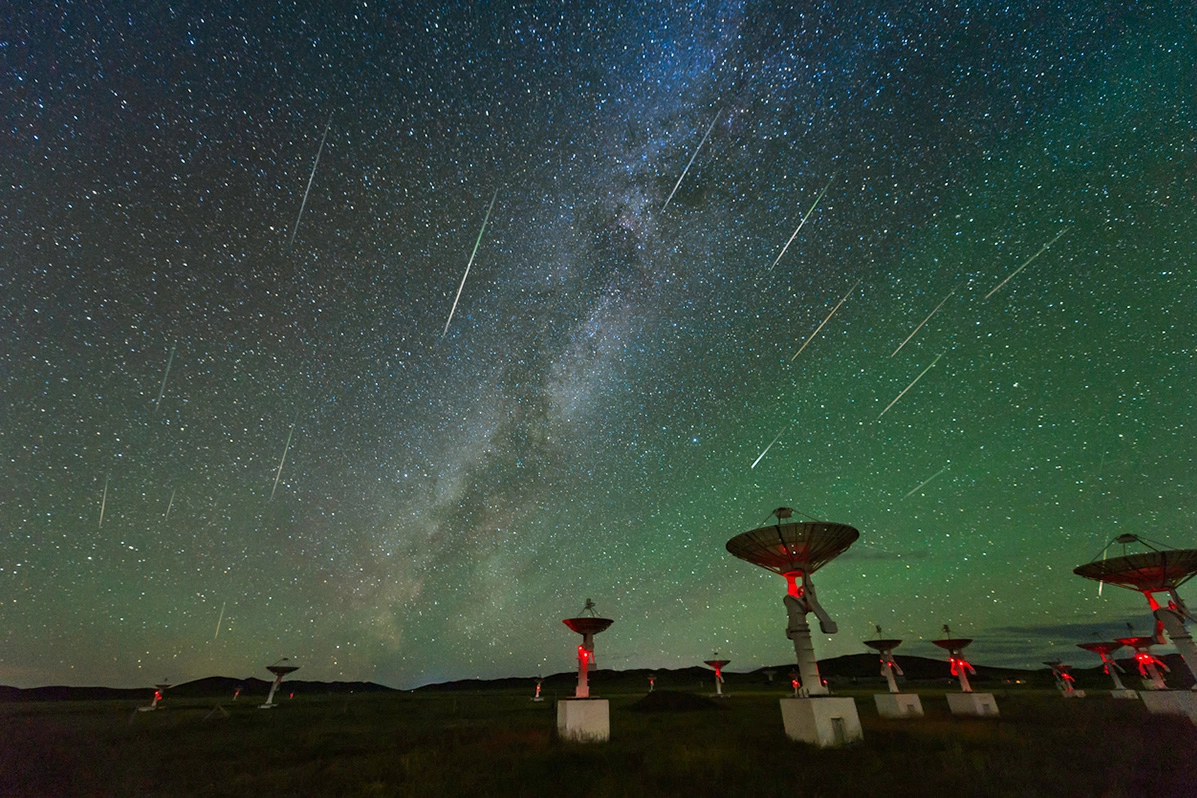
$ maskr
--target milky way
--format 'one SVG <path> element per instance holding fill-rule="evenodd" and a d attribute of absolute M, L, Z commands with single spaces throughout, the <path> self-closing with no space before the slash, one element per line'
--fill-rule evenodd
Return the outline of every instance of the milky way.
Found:
<path fill-rule="evenodd" d="M 246 676 L 287 655 L 312 679 L 368 679 L 403 687 L 451 677 L 533 675 L 571 668 L 575 639 L 560 623 L 590 599 L 615 623 L 597 645 L 601 668 L 693 666 L 717 647 L 734 670 L 790 661 L 780 579 L 729 556 L 723 544 L 782 505 L 861 529 L 860 542 L 821 572 L 820 596 L 842 631 L 815 641 L 821 656 L 859 652 L 876 625 L 925 656 L 943 624 L 974 639 L 973 661 L 1026 665 L 1051 657 L 1095 665 L 1074 644 L 1151 623 L 1140 596 L 1096 587 L 1070 573 L 1123 531 L 1181 547 L 1194 546 L 1194 220 L 1197 19 L 1180 5 L 1013 9 L 992 4 L 826 3 L 802 12 L 741 3 L 510 8 L 422 5 L 259 11 L 219 1 L 204 8 L 131 5 L 104 18 L 71 3 L 27 7 L 1 34 L 0 328 L 0 684 L 143 684 L 221 674 Z M 476 240 L 451 326 L 444 326 Z"/>

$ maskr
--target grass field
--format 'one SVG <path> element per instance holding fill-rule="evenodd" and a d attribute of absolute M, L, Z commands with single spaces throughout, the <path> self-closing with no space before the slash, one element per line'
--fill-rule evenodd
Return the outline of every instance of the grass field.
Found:
<path fill-rule="evenodd" d="M 815 749 L 786 739 L 778 706 L 779 691 L 739 692 L 709 711 L 646 713 L 631 709 L 644 692 L 610 693 L 612 742 L 585 746 L 556 740 L 554 700 L 534 704 L 526 692 L 499 691 L 298 697 L 268 712 L 255 709 L 256 701 L 220 699 L 228 714 L 204 720 L 218 700 L 167 698 L 156 713 L 136 713 L 136 701 L 15 703 L 0 705 L 0 794 L 7 796 L 113 795 L 302 796 L 392 796 L 491 795 L 572 796 L 678 795 L 683 796 L 977 796 L 1197 796 L 1197 729 L 1186 718 L 1150 717 L 1138 701 L 1113 701 L 1105 693 L 1070 702 L 1047 690 L 997 691 L 1001 719 L 961 720 L 950 716 L 941 692 L 920 690 L 928 717 L 914 721 L 888 721 L 878 718 L 869 691 L 840 691 L 856 697 L 865 735 L 864 742 L 841 749 Z"/>

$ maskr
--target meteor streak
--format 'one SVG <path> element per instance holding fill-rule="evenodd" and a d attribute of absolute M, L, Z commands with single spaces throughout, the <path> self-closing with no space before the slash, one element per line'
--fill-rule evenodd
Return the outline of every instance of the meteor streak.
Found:
<path fill-rule="evenodd" d="M 941 352 L 931 363 L 880 413 L 877 419 L 878 420 L 904 396 L 938 361 L 943 356 Z"/>
<path fill-rule="evenodd" d="M 817 206 L 823 196 L 829 188 L 834 177 L 834 175 L 819 193 L 814 202 L 810 208 L 800 221 L 800 223 L 784 246 L 772 265 L 768 268 L 770 272 L 782 258 L 795 238 Z"/>
<path fill-rule="evenodd" d="M 686 166 L 666 201 L 662 207 L 662 211 L 666 210 L 673 197 L 694 161 L 698 153 L 705 143 L 722 111 L 722 106 L 716 113 L 700 142 L 694 151 Z"/>
<path fill-rule="evenodd" d="M 332 114 L 330 114 L 317 152 L 301 204 L 289 243 L 289 247 L 293 246 L 299 224 L 307 202 L 322 151 L 331 123 Z"/>
<path fill-rule="evenodd" d="M 792 424 L 792 422 L 786 425 L 765 448 L 750 467 L 750 470 L 755 468 L 756 465 L 762 460 L 769 450 L 780 438 Z"/>
<path fill-rule="evenodd" d="M 914 337 L 914 336 L 946 302 L 958 289 L 954 288 L 927 316 L 894 351 L 891 355 L 891 358 L 897 354 L 905 345 L 910 340 Z"/>
<path fill-rule="evenodd" d="M 285 459 L 289 450 L 289 446 L 293 433 L 295 424 L 297 421 L 297 416 L 291 427 L 286 442 L 283 454 L 280 460 L 280 464 L 276 473 L 276 477 L 270 498 L 272 501 L 285 463 Z"/>
<path fill-rule="evenodd" d="M 177 346 L 177 341 L 172 346 L 166 367 L 163 379 L 160 387 L 160 391 L 155 402 L 155 415 L 159 411 L 165 388 Z"/>
<path fill-rule="evenodd" d="M 169 519 L 169 514 L 173 505 L 173 500 L 177 491 L 177 487 L 172 489 L 172 493 L 168 502 L 168 506 L 164 515 L 164 522 Z"/>
<path fill-rule="evenodd" d="M 941 469 L 923 482 L 907 493 L 903 498 L 903 500 L 919 490 L 946 470 L 946 466 Z"/>
<path fill-rule="evenodd" d="M 802 345 L 792 358 L 790 362 L 795 360 L 813 339 L 839 308 L 846 300 L 859 284 L 863 278 L 857 280 L 854 284 L 823 321 Z"/>
<path fill-rule="evenodd" d="M 102 497 L 102 501 L 99 518 L 98 528 L 102 528 L 102 523 L 103 523 L 106 504 L 106 498 L 109 485 L 110 475 L 106 475 L 105 483 Z"/>
<path fill-rule="evenodd" d="M 216 628 L 214 636 L 214 640 L 217 638 L 222 624 L 224 611 L 227 604 L 227 600 L 226 602 L 222 603 L 222 607 Z"/>
<path fill-rule="evenodd" d="M 497 196 L 497 188 L 493 195 L 485 215 L 483 223 L 477 238 L 456 296 L 442 334 L 442 340 L 447 333 L 471 267 L 473 263 L 490 216 Z"/>
<path fill-rule="evenodd" d="M 1066 233 L 1070 228 L 1066 226 L 1051 241 L 1043 245 L 1040 249 L 986 295 L 985 299 L 989 298 L 1006 284 L 1011 279 L 1015 276 Z"/>

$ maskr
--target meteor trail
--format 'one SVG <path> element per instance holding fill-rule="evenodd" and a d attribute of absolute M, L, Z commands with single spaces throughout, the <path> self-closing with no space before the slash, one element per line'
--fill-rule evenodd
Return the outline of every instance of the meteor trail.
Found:
<path fill-rule="evenodd" d="M 224 611 L 227 604 L 227 600 L 226 602 L 222 603 L 222 607 L 216 628 L 214 636 L 214 640 L 217 638 L 222 624 Z"/>
<path fill-rule="evenodd" d="M 471 267 L 479 247 L 481 239 L 485 230 L 497 196 L 497 188 L 493 195 L 485 215 L 483 223 L 477 238 L 456 296 L 442 334 L 442 340 L 447 333 Z"/>
<path fill-rule="evenodd" d="M 1040 249 L 986 295 L 984 299 L 988 299 L 1041 254 L 1045 251 L 1068 231 L 1070 227 L 1066 227 L 1061 230 L 1059 234 L 1049 242 L 1043 245 Z"/>
<path fill-rule="evenodd" d="M 177 346 L 177 341 L 172 346 L 166 367 L 163 379 L 160 387 L 160 391 L 155 402 L 155 415 L 160 409 L 161 401 L 163 397 L 165 388 Z"/>
<path fill-rule="evenodd" d="M 110 475 L 106 475 L 105 483 L 102 497 L 102 501 L 99 518 L 98 528 L 102 528 L 102 523 L 103 523 L 106 504 L 106 498 L 109 485 Z"/>
<path fill-rule="evenodd" d="M 929 366 L 924 369 L 884 410 L 880 413 L 877 419 L 878 420 L 912 388 L 938 361 L 942 356 L 943 353 L 939 353 Z"/>
<path fill-rule="evenodd" d="M 907 493 L 903 498 L 903 500 L 919 490 L 946 470 L 946 466 L 941 469 L 923 482 Z"/>
<path fill-rule="evenodd" d="M 894 351 L 891 355 L 891 358 L 897 354 L 900 349 L 904 347 L 906 343 L 914 337 L 914 336 L 946 302 L 958 289 L 954 288 L 927 316 Z"/>
<path fill-rule="evenodd" d="M 859 284 L 863 278 L 857 280 L 854 284 L 823 321 L 802 345 L 792 358 L 790 362 L 795 360 L 829 320 Z"/>
<path fill-rule="evenodd" d="M 834 175 L 819 193 L 814 202 L 810 208 L 800 221 L 800 223 L 784 246 L 772 265 L 768 268 L 770 272 L 782 258 L 795 238 L 817 206 L 823 196 L 829 188 L 834 177 Z"/>
<path fill-rule="evenodd" d="M 291 441 L 297 417 L 291 426 L 282 456 L 280 460 L 280 464 L 276 473 L 276 477 L 270 498 L 271 501 L 275 494 L 277 487 L 289 448 L 290 441 Z"/>
<path fill-rule="evenodd" d="M 177 491 L 177 487 L 172 489 L 172 493 L 168 502 L 168 506 L 164 515 L 164 522 L 169 519 L 169 514 L 173 505 L 173 500 Z"/>
<path fill-rule="evenodd" d="M 662 207 L 662 211 L 666 210 L 673 197 L 694 161 L 698 153 L 705 143 L 722 111 L 722 106 L 716 113 L 700 142 L 694 151 L 686 166 L 666 201 Z"/>
<path fill-rule="evenodd" d="M 755 468 L 756 465 L 762 460 L 769 450 L 781 437 L 792 423 L 792 422 L 786 425 L 765 448 L 750 467 L 750 470 Z"/>
<path fill-rule="evenodd" d="M 300 221 L 302 217 L 318 165 L 322 151 L 331 123 L 332 114 L 330 114 L 317 152 L 297 217 L 289 243 L 289 247 L 293 246 Z"/>

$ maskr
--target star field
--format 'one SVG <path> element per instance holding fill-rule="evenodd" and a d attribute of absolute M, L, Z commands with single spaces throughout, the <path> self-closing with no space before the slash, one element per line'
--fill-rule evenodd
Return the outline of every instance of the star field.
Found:
<path fill-rule="evenodd" d="M 819 573 L 820 598 L 842 631 L 815 640 L 820 657 L 860 652 L 878 623 L 911 654 L 933 655 L 942 624 L 973 639 L 973 661 L 1028 666 L 1048 657 L 1095 665 L 1075 644 L 1151 623 L 1143 598 L 1071 574 L 1121 532 L 1193 548 L 1195 335 L 1194 141 L 1197 14 L 1173 4 L 1013 7 L 982 3 L 821 3 L 801 10 L 746 3 L 497 5 L 358 3 L 352 7 L 115 3 L 100 11 L 62 2 L 23 8 L 0 35 L 0 636 L 0 684 L 134 684 L 251 673 L 286 655 L 311 679 L 367 679 L 402 688 L 449 678 L 533 675 L 572 668 L 575 639 L 561 624 L 590 597 L 615 624 L 597 641 L 599 667 L 688 667 L 718 648 L 736 670 L 791 661 L 780 579 L 729 556 L 723 544 L 782 505 L 861 530 L 859 543 Z M 476 241 L 478 247 L 449 328 L 441 335 Z"/>

